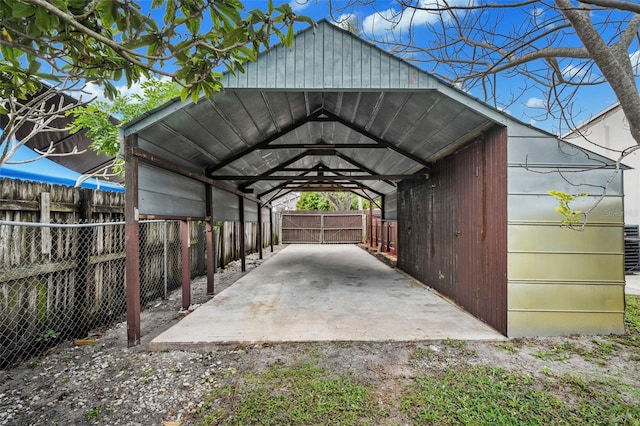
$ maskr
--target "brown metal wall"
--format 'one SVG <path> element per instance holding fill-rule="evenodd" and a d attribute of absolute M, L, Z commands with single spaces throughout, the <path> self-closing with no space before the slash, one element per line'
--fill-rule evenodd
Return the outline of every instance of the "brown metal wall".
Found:
<path fill-rule="evenodd" d="M 497 127 L 482 139 L 477 140 L 435 164 L 429 180 L 425 182 L 415 181 L 402 181 L 398 190 L 398 265 L 403 270 L 452 299 L 476 316 L 482 319 L 502 333 L 506 335 L 507 301 L 507 170 L 506 129 Z"/>

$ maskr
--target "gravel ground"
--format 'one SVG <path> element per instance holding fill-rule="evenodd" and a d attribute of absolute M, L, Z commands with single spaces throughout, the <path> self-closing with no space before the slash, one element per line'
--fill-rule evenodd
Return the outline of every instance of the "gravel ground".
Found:
<path fill-rule="evenodd" d="M 230 347 L 209 353 L 171 352 L 148 352 L 148 341 L 189 313 L 180 313 L 180 290 L 170 294 L 169 300 L 152 303 L 142 313 L 142 344 L 129 349 L 126 344 L 126 324 L 121 322 L 107 329 L 95 331 L 96 345 L 74 346 L 70 343 L 62 344 L 46 355 L 28 361 L 17 367 L 0 372 L 0 425 L 187 425 L 197 423 L 199 409 L 204 403 L 204 395 L 213 388 L 232 385 L 235 375 L 244 372 L 259 372 L 272 365 L 284 363 L 312 353 L 322 368 L 373 383 L 383 399 L 396 394 L 405 382 L 428 368 L 443 368 L 459 362 L 482 363 L 515 370 L 533 377 L 569 374 L 621 379 L 636 389 L 640 388 L 639 354 L 635 348 L 621 347 L 606 363 L 591 362 L 576 354 L 555 363 L 534 354 L 542 348 L 550 349 L 566 343 L 594 350 L 598 349 L 597 337 L 579 337 L 540 339 L 520 339 L 508 342 L 466 342 L 464 348 L 453 350 L 452 342 L 334 343 L 264 345 Z M 216 277 L 216 293 L 220 292 L 242 276 L 238 262 L 234 262 Z M 192 301 L 197 304 L 206 302 L 206 279 L 202 277 L 194 280 Z M 427 365 L 416 364 L 412 357 L 417 348 L 427 348 L 437 354 Z M 401 412 L 389 417 L 388 424 L 407 424 Z M 251 270 L 261 263 L 254 254 L 247 258 L 247 270 Z M 266 250 L 265 260 L 273 255 Z"/>

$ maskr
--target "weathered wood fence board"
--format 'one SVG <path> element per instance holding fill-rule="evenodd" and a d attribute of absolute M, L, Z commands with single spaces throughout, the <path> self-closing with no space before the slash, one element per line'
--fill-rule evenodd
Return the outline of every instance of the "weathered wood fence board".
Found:
<path fill-rule="evenodd" d="M 25 355 L 32 355 L 65 337 L 84 337 L 89 329 L 108 323 L 125 311 L 125 268 L 124 197 L 122 193 L 95 191 L 31 182 L 0 179 L 0 221 L 7 222 L 51 223 L 52 226 L 20 226 L 12 224 L 0 224 L 0 368 Z M 165 262 L 167 291 L 180 287 L 181 277 L 179 221 L 151 222 L 141 223 L 141 298 L 143 304 L 165 296 Z M 217 265 L 223 265 L 239 257 L 240 223 L 226 222 L 218 225 Z M 204 224 L 190 222 L 190 264 L 192 277 L 206 274 L 207 257 Z M 258 223 L 245 223 L 246 253 L 257 250 Z M 264 246 L 269 243 L 270 227 L 267 223 L 262 226 Z M 71 227 L 55 227 L 61 224 L 76 224 Z M 77 226 L 89 222 L 90 226 Z"/>

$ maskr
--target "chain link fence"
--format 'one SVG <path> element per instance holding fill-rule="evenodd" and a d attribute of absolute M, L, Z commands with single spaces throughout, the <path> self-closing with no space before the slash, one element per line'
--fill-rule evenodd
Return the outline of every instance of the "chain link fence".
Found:
<path fill-rule="evenodd" d="M 1 221 L 0 226 L 0 368 L 5 368 L 32 356 L 41 354 L 64 340 L 86 337 L 90 330 L 112 324 L 115 320 L 121 320 L 126 307 L 124 222 L 73 224 L 49 224 Z M 141 304 L 167 297 L 168 293 L 181 285 L 180 228 L 178 221 L 141 221 L 140 226 L 140 248 Z M 206 274 L 205 231 L 201 224 L 192 221 L 190 228 L 191 277 Z"/>

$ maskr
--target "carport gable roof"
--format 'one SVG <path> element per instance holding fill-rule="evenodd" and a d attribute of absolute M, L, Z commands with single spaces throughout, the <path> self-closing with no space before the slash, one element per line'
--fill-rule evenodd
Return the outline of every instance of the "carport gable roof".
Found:
<path fill-rule="evenodd" d="M 198 103 L 174 101 L 122 127 L 124 136 L 138 134 L 139 151 L 147 158 L 159 158 L 192 175 L 206 176 L 205 180 L 226 181 L 241 191 L 255 193 L 264 203 L 285 192 L 310 190 L 331 191 L 350 191 L 371 198 L 395 192 L 395 181 L 407 178 L 424 178 L 428 173 L 430 164 L 446 156 L 494 125 L 506 125 L 513 119 L 408 63 L 325 21 L 296 34 L 292 47 L 280 45 L 260 54 L 256 62 L 245 64 L 246 73 L 226 74 L 222 80 L 224 91 L 209 99 L 201 98 Z M 552 135 L 539 131 L 544 137 Z"/>

